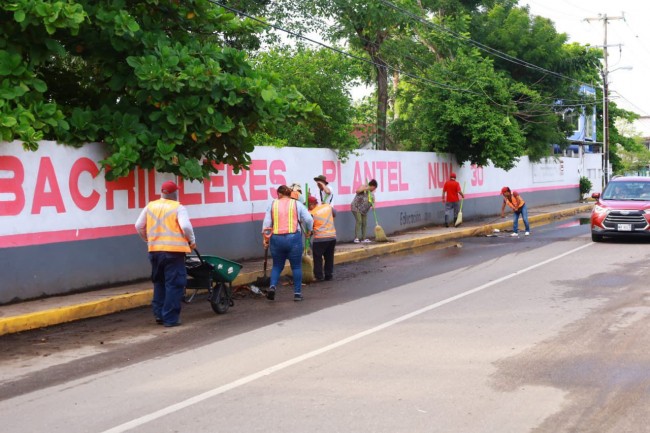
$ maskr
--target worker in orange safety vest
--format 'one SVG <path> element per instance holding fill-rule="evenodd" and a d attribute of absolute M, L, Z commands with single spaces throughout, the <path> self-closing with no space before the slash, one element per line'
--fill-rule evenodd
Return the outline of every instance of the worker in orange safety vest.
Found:
<path fill-rule="evenodd" d="M 300 201 L 291 199 L 292 190 L 287 185 L 281 185 L 277 190 L 277 198 L 268 206 L 263 223 L 263 241 L 269 243 L 270 251 L 273 261 L 270 279 L 270 286 L 266 295 L 268 300 L 274 300 L 277 286 L 281 273 L 284 268 L 287 259 L 289 260 L 293 276 L 294 286 L 294 301 L 303 301 L 301 288 L 302 282 L 302 256 L 303 252 L 302 231 L 304 227 L 306 236 L 310 236 L 313 225 L 313 220 L 307 209 Z"/>
<path fill-rule="evenodd" d="M 151 278 L 154 285 L 152 304 L 153 314 L 157 323 L 169 327 L 180 325 L 180 317 L 181 303 L 187 281 L 187 274 L 185 264 L 185 254 L 196 248 L 194 231 L 185 208 L 179 203 L 177 194 L 178 186 L 172 180 L 162 183 L 161 192 L 161 198 L 151 202 L 144 208 L 136 222 L 135 227 L 139 235 L 148 244 L 149 258 L 152 268 Z"/>
<path fill-rule="evenodd" d="M 525 226 L 525 234 L 527 237 L 530 233 L 530 228 L 528 219 L 528 215 L 526 203 L 516 190 L 511 192 L 509 187 L 502 187 L 501 193 L 504 198 L 501 209 L 501 217 L 505 218 L 505 210 L 506 206 L 510 207 L 513 211 L 513 232 L 511 236 L 516 237 L 518 236 L 518 222 L 520 214 Z"/>
<path fill-rule="evenodd" d="M 318 204 L 318 200 L 313 196 L 308 196 L 308 209 L 314 220 L 312 246 L 314 266 L 314 275 L 317 281 L 328 280 L 333 279 L 334 259 L 336 240 L 336 231 L 334 221 L 336 215 L 336 211 L 330 204 L 326 203 Z"/>

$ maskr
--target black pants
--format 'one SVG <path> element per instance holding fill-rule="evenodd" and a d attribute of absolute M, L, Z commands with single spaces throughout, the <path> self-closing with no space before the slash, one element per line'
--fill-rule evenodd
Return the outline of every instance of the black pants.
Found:
<path fill-rule="evenodd" d="M 333 276 L 334 258 L 336 239 L 330 240 L 320 240 L 313 242 L 314 275 L 316 279 L 320 280 L 324 279 L 331 280 Z M 324 275 L 323 272 L 323 258 L 324 260 Z"/>

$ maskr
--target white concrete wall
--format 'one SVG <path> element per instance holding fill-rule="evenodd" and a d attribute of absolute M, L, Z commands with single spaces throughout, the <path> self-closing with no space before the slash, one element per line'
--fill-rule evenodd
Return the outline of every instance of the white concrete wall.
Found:
<path fill-rule="evenodd" d="M 264 213 L 279 185 L 297 182 L 315 189 L 314 176 L 325 174 L 335 195 L 337 239 L 350 242 L 354 235 L 354 222 L 349 205 L 358 186 L 371 178 L 378 180 L 377 215 L 387 234 L 422 226 L 442 223 L 441 190 L 451 171 L 455 171 L 467 195 L 463 210 L 465 219 L 498 213 L 501 204 L 500 189 L 504 184 L 522 193 L 531 206 L 577 201 L 579 177 L 584 168 L 579 158 L 552 159 L 539 164 L 530 164 L 525 157 L 509 173 L 493 167 L 458 166 L 447 156 L 418 152 L 361 151 L 344 163 L 338 160 L 334 152 L 320 149 L 274 148 L 261 147 L 253 151 L 251 168 L 238 174 L 226 166 L 204 183 L 180 181 L 180 201 L 188 208 L 201 252 L 235 259 L 259 257 L 262 250 L 260 232 Z M 68 292 L 147 278 L 149 271 L 145 243 L 135 234 L 134 223 L 140 211 L 150 200 L 157 199 L 161 183 L 174 177 L 138 170 L 115 182 L 106 182 L 98 162 L 105 156 L 102 146 L 95 144 L 78 149 L 43 141 L 38 152 L 24 152 L 20 143 L 0 143 L 0 262 L 7 271 L 0 280 L 0 303 Z"/>
<path fill-rule="evenodd" d="M 557 189 L 575 188 L 579 181 L 580 172 L 585 170 L 576 158 L 561 158 L 538 164 L 530 164 L 525 157 L 509 173 L 493 167 L 458 166 L 445 156 L 420 152 L 403 152 L 361 151 L 344 163 L 338 161 L 335 153 L 329 150 L 289 148 L 261 148 L 253 151 L 251 169 L 237 174 L 227 165 L 205 182 L 180 182 L 180 201 L 187 206 L 195 226 L 208 226 L 260 220 L 278 185 L 298 182 L 316 188 L 313 176 L 325 173 L 335 194 L 334 204 L 346 210 L 358 186 L 374 177 L 378 180 L 377 208 L 439 201 L 442 187 L 451 170 L 456 171 L 469 199 L 498 194 L 503 184 L 523 192 Z M 129 177 L 108 183 L 99 168 L 99 161 L 105 156 L 102 146 L 95 144 L 78 149 L 43 141 L 38 152 L 25 152 L 19 142 L 0 144 L 0 247 L 8 247 L 99 238 L 133 233 L 133 223 L 147 202 L 158 197 L 160 183 L 174 177 L 136 169 Z M 585 164 L 592 159 L 588 154 Z"/>

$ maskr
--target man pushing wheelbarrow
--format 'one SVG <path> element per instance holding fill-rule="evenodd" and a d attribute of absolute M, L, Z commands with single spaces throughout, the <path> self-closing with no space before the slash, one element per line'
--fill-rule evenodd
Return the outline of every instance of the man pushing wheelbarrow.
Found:
<path fill-rule="evenodd" d="M 178 202 L 178 186 L 172 180 L 162 183 L 161 192 L 161 198 L 151 202 L 143 209 L 135 224 L 135 228 L 142 239 L 147 242 L 150 262 L 152 267 L 151 278 L 154 285 L 152 304 L 153 313 L 156 323 L 169 327 L 180 326 L 181 305 L 187 281 L 187 274 L 185 264 L 185 254 L 196 248 L 194 232 L 185 207 Z"/>

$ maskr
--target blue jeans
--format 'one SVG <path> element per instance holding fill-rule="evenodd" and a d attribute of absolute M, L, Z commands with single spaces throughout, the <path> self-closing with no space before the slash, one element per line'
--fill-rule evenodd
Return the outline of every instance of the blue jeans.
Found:
<path fill-rule="evenodd" d="M 445 211 L 444 220 L 445 224 L 455 224 L 460 208 L 460 202 L 450 202 L 446 201 L 445 204 Z"/>
<path fill-rule="evenodd" d="M 302 282 L 302 255 L 303 251 L 302 236 L 302 232 L 295 232 L 297 233 L 278 235 L 272 235 L 270 242 L 270 250 L 273 260 L 273 264 L 270 279 L 270 286 L 275 288 L 277 286 L 281 273 L 284 268 L 287 259 L 289 260 L 292 272 L 294 284 L 294 294 L 300 294 Z"/>
<path fill-rule="evenodd" d="M 166 325 L 178 323 L 180 318 L 181 303 L 187 281 L 187 275 L 185 265 L 185 253 L 175 252 L 149 252 L 149 259 L 152 266 L 152 272 L 151 277 L 154 287 L 152 306 L 154 317 L 163 321 Z"/>
<path fill-rule="evenodd" d="M 519 212 L 515 211 L 513 214 L 513 231 L 514 233 L 518 233 L 518 223 L 520 214 L 522 218 L 525 226 L 525 230 L 528 232 L 530 231 L 530 227 L 529 227 L 527 207 L 525 203 L 520 210 Z"/>

